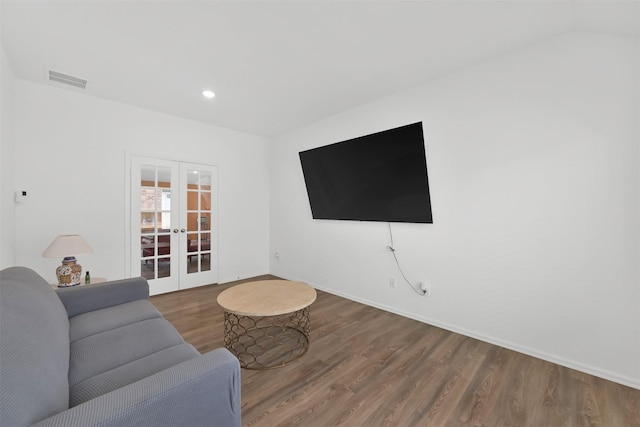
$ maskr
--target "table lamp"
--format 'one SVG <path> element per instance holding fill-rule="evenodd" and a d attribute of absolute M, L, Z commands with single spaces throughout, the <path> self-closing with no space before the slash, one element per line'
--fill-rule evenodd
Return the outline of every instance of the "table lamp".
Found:
<path fill-rule="evenodd" d="M 56 237 L 43 253 L 43 256 L 51 258 L 60 257 L 64 257 L 61 264 L 56 270 L 56 274 L 58 282 L 58 287 L 63 287 L 74 286 L 80 284 L 82 273 L 82 267 L 76 261 L 75 254 L 91 253 L 94 251 L 80 235 L 61 235 Z"/>

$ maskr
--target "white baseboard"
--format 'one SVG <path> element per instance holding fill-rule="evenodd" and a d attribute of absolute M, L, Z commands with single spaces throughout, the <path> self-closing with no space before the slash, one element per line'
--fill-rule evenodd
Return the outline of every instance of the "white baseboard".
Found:
<path fill-rule="evenodd" d="M 244 280 L 258 277 L 271 274 L 272 273 L 265 272 L 267 273 L 264 272 L 260 273 L 255 273 L 245 274 L 241 276 L 226 277 L 222 278 L 218 277 L 218 284 L 224 284 L 237 281 L 240 280 Z"/>
<path fill-rule="evenodd" d="M 280 277 L 290 280 L 298 281 L 302 281 L 319 290 L 370 306 L 443 329 L 498 346 L 559 365 L 611 381 L 640 390 L 640 379 L 636 379 L 605 370 L 552 354 L 543 352 L 516 344 L 483 334 L 479 332 L 462 328 L 432 319 L 428 317 L 419 316 L 377 303 L 377 302 L 358 297 L 321 286 L 301 279 L 275 274 Z"/>

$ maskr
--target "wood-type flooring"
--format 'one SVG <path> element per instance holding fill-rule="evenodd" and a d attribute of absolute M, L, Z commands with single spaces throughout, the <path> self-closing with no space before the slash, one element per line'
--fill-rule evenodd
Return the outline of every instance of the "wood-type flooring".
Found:
<path fill-rule="evenodd" d="M 640 427 L 640 390 L 628 387 L 358 303 L 318 290 L 318 298 L 311 308 L 311 345 L 306 355 L 286 366 L 264 371 L 242 370 L 242 426 L 350 426 L 520 426 L 543 427 L 568 426 Z M 213 285 L 151 297 L 151 301 L 192 345 L 203 353 L 223 346 L 223 311 L 216 301 L 217 295 L 229 287 L 245 280 L 222 285 Z M 255 279 L 272 279 L 276 277 L 266 275 Z"/>

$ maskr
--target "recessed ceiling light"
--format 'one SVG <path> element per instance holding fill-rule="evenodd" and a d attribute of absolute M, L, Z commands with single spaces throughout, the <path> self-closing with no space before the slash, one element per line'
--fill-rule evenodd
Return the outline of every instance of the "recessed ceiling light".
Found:
<path fill-rule="evenodd" d="M 204 90 L 202 93 L 203 96 L 209 99 L 214 98 L 215 96 L 214 92 L 213 92 L 209 90 Z"/>

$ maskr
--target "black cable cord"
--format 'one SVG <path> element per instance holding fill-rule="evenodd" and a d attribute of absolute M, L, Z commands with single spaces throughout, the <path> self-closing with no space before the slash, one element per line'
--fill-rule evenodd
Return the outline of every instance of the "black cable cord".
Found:
<path fill-rule="evenodd" d="M 399 261 L 397 257 L 395 248 L 393 246 L 393 238 L 391 226 L 391 223 L 388 223 L 390 238 L 390 246 L 387 247 L 392 253 L 398 268 L 404 280 L 415 292 L 421 296 L 424 296 L 427 292 L 421 289 L 416 289 L 406 277 L 400 265 Z"/>

